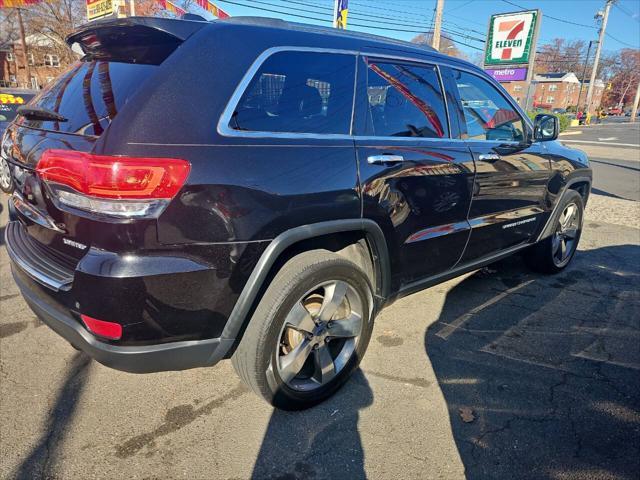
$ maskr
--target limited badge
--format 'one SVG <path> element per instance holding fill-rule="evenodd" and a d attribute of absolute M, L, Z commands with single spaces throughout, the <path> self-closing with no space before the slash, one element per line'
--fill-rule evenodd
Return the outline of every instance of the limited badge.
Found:
<path fill-rule="evenodd" d="M 67 238 L 63 238 L 63 243 L 70 246 L 83 250 L 87 247 L 87 246 L 81 243 Z"/>

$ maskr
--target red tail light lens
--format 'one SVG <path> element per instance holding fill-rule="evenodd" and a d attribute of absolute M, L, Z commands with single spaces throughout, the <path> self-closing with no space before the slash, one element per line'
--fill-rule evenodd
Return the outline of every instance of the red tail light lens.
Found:
<path fill-rule="evenodd" d="M 123 218 L 155 217 L 161 212 L 182 187 L 186 181 L 190 171 L 190 164 L 186 160 L 170 158 L 149 158 L 96 155 L 84 152 L 50 149 L 43 153 L 37 165 L 36 170 L 41 179 L 50 186 L 55 200 L 61 205 L 97 214 Z"/>
<path fill-rule="evenodd" d="M 39 161 L 36 169 L 42 180 L 68 186 L 80 193 L 98 198 L 121 199 L 172 199 L 184 184 L 190 171 L 190 164 L 185 160 L 169 158 L 147 158 L 106 156 L 74 151 L 52 149 L 44 152 Z"/>
<path fill-rule="evenodd" d="M 119 340 L 122 336 L 122 327 L 119 323 L 105 321 L 93 318 L 86 315 L 81 315 L 81 318 L 88 330 L 98 336 L 112 340 Z"/>

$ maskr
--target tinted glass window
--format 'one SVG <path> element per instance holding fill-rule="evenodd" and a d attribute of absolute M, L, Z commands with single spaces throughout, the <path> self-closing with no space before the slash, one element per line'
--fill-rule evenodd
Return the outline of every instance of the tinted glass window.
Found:
<path fill-rule="evenodd" d="M 384 63 L 368 60 L 367 65 L 367 93 L 368 97 L 367 128 L 367 135 L 380 136 L 422 137 L 437 138 L 448 137 L 448 131 L 445 107 L 436 68 L 429 66 L 415 66 L 402 64 Z"/>
<path fill-rule="evenodd" d="M 230 123 L 231 127 L 238 130 L 330 134 L 349 134 L 353 100 L 355 68 L 355 56 L 350 55 L 306 52 L 281 52 L 273 55 L 266 60 L 255 75 L 237 106 Z"/>
<path fill-rule="evenodd" d="M 460 71 L 454 71 L 454 75 L 463 107 L 467 132 L 467 138 L 477 140 L 506 141 L 523 141 L 524 124 L 520 116 L 500 92 L 488 82 L 475 75 Z"/>
<path fill-rule="evenodd" d="M 125 63 L 109 61 L 90 61 L 86 62 L 78 62 L 44 89 L 34 100 L 32 104 L 58 112 L 68 120 L 65 122 L 22 120 L 25 124 L 34 127 L 87 135 L 100 135 L 140 86 L 158 67 L 154 65 Z"/>

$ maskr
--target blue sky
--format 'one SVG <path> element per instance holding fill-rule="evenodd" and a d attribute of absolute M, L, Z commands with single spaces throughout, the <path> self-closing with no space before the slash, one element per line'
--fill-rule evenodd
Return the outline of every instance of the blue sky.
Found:
<path fill-rule="evenodd" d="M 527 9 L 541 9 L 543 16 L 538 45 L 556 38 L 597 40 L 597 25 L 593 17 L 597 11 L 603 9 L 605 0 L 445 0 L 443 27 L 456 42 L 461 50 L 471 56 L 484 46 L 479 40 L 484 40 L 490 15 L 521 10 L 514 3 Z M 429 30 L 431 23 L 436 0 L 349 0 L 348 28 L 410 41 L 420 31 Z M 213 0 L 213 3 L 232 15 L 268 16 L 306 23 L 331 26 L 333 0 Z M 629 47 L 640 48 L 640 0 L 618 0 L 618 5 L 611 8 L 607 31 L 612 36 L 607 36 L 604 43 L 604 51 L 611 51 Z M 190 9 L 194 13 L 202 13 L 194 4 Z M 558 21 L 545 15 L 556 17 Z M 412 30 L 407 32 L 395 30 Z"/>

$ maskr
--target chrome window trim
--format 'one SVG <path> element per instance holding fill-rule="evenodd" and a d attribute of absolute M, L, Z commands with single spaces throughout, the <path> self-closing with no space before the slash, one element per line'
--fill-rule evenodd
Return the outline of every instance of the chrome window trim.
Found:
<path fill-rule="evenodd" d="M 435 57 L 431 58 L 427 55 L 418 58 L 409 56 L 355 50 L 297 46 L 278 46 L 266 49 L 257 57 L 243 76 L 226 105 L 219 119 L 217 126 L 218 134 L 225 137 L 248 138 L 308 139 L 327 140 L 388 141 L 415 142 L 425 141 L 466 143 L 482 140 L 474 140 L 451 138 L 451 129 L 448 104 L 441 74 L 440 66 L 445 66 L 475 75 L 495 87 L 487 78 L 483 78 L 482 73 Z M 274 54 L 288 51 L 297 52 L 330 53 L 348 55 L 353 55 L 355 59 L 355 72 L 350 130 L 350 134 L 333 134 L 290 132 L 247 131 L 232 129 L 230 125 L 232 115 L 249 84 L 263 63 Z M 449 136 L 445 138 L 419 137 L 404 137 L 353 135 L 357 89 L 358 71 L 358 61 L 360 57 L 370 57 L 388 60 L 402 61 L 428 65 L 436 68 L 444 99 Z M 524 122 L 533 128 L 533 124 L 527 116 L 523 114 L 519 106 L 504 96 L 500 90 L 496 89 L 520 115 Z M 520 144 L 520 142 L 508 142 L 501 142 L 507 144 Z"/>
<path fill-rule="evenodd" d="M 432 142 L 454 142 L 467 143 L 467 140 L 445 137 L 441 138 L 431 137 L 405 137 L 383 136 L 352 136 L 351 139 L 358 141 L 385 141 L 394 142 L 398 141 L 417 142 L 423 142 L 427 141 Z"/>
<path fill-rule="evenodd" d="M 291 46 L 279 46 L 269 48 L 260 54 L 252 64 L 236 87 L 225 108 L 218 122 L 217 130 L 220 135 L 227 137 L 258 138 L 315 139 L 353 139 L 351 132 L 347 134 L 330 134 L 287 132 L 249 131 L 237 130 L 230 127 L 232 115 L 254 76 L 265 61 L 274 54 L 284 52 L 301 52 L 328 53 L 350 55 L 354 56 L 355 68 L 357 68 L 358 52 L 354 50 L 345 50 L 324 48 Z M 354 80 L 353 101 L 355 102 L 357 75 Z M 350 128 L 353 129 L 353 113 L 354 109 L 352 104 Z"/>

